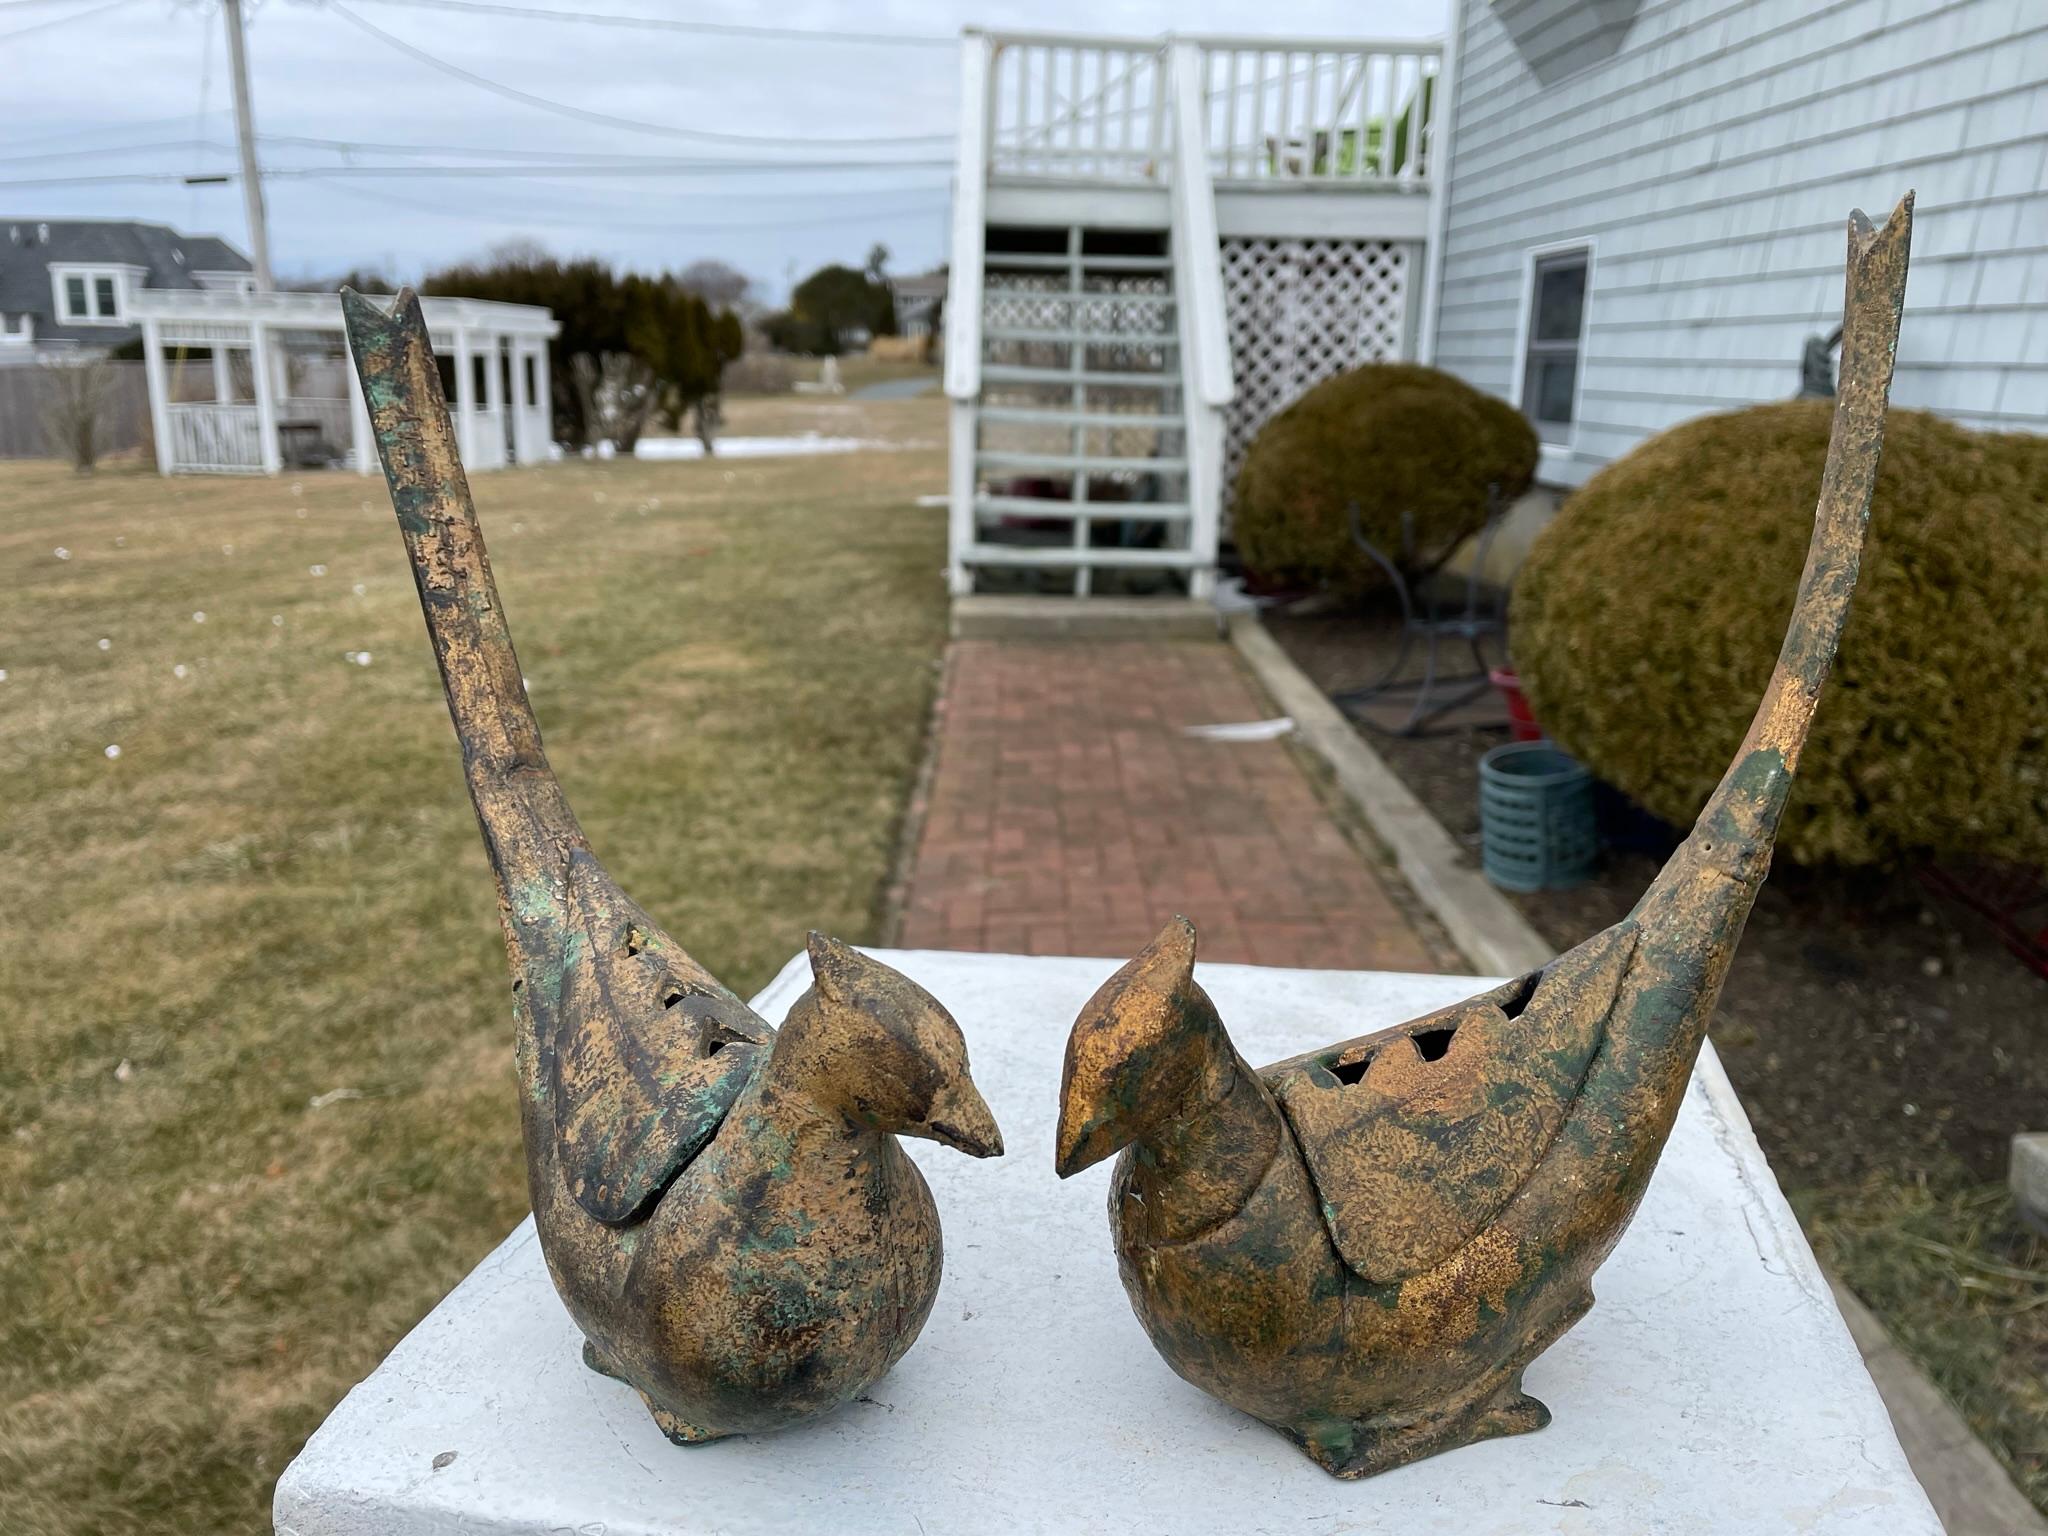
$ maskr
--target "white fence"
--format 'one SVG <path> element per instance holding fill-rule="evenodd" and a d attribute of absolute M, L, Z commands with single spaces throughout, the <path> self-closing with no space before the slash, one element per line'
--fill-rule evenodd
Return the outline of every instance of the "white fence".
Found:
<path fill-rule="evenodd" d="M 254 404 L 172 404 L 164 408 L 169 429 L 169 460 L 177 471 L 208 473 L 262 473 L 264 468 L 257 408 Z"/>

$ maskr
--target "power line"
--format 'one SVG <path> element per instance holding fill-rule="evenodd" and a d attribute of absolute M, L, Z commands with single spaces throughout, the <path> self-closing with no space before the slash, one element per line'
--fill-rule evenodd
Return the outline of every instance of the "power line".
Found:
<path fill-rule="evenodd" d="M 103 4 L 31 24 L 0 34 L 0 42 L 93 17 L 131 3 L 131 0 L 107 0 Z"/>
<path fill-rule="evenodd" d="M 564 149 L 535 150 L 509 147 L 344 140 L 298 135 L 263 135 L 259 135 L 260 142 L 349 153 L 372 151 L 405 155 L 445 155 L 516 161 L 542 161 L 558 165 L 645 166 L 674 169 L 693 168 L 785 170 L 904 167 L 921 169 L 953 164 L 950 159 L 827 159 L 821 160 L 755 159 L 689 160 L 670 155 Z"/>
<path fill-rule="evenodd" d="M 864 223 L 883 218 L 941 214 L 946 210 L 944 201 L 903 206 L 867 207 L 858 212 L 755 220 L 672 222 L 629 221 L 601 218 L 604 230 L 683 234 L 706 231 L 785 228 Z M 522 209 L 516 212 L 496 213 L 470 208 L 454 208 L 444 203 L 431 203 L 353 184 L 340 184 L 331 189 L 352 196 L 449 219 L 463 220 L 492 219 L 514 225 L 575 229 L 588 233 L 598 215 L 581 215 L 570 218 L 551 218 Z"/>
<path fill-rule="evenodd" d="M 45 151 L 23 155 L 0 156 L 0 165 L 6 165 L 96 157 L 113 154 L 146 153 L 199 149 L 231 151 L 232 147 L 221 141 L 194 139 L 162 140 L 58 151 Z"/>
<path fill-rule="evenodd" d="M 497 95 L 537 108 L 598 125 L 714 143 L 764 145 L 796 151 L 816 147 L 878 147 L 951 141 L 951 133 L 826 139 L 790 135 L 770 136 L 743 135 L 662 124 L 594 111 L 528 92 L 481 75 L 425 51 L 368 21 L 334 0 L 325 0 L 325 8 L 383 43 L 432 68 Z"/>
<path fill-rule="evenodd" d="M 510 165 L 369 165 L 266 167 L 262 174 L 266 180 L 308 177 L 335 178 L 474 178 L 529 177 L 539 174 L 594 176 L 677 176 L 736 173 L 751 175 L 779 172 L 806 174 L 835 170 L 869 171 L 895 169 L 930 170 L 952 167 L 949 159 L 918 160 L 841 161 L 821 163 L 734 161 L 676 161 L 671 163 L 610 165 L 585 161 Z M 183 183 L 185 176 L 181 172 L 139 171 L 38 178 L 0 179 L 0 188 Z"/>
<path fill-rule="evenodd" d="M 949 48 L 957 45 L 957 38 L 944 34 L 787 28 L 755 24 L 653 18 L 606 12 L 574 11 L 498 3 L 494 0 L 369 0 L 373 3 L 403 5 L 411 8 L 634 29 L 795 42 Z"/>

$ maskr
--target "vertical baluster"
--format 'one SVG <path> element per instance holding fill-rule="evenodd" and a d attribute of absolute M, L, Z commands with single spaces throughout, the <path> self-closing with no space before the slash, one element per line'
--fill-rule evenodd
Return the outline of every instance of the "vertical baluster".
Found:
<path fill-rule="evenodd" d="M 1370 77 L 1374 121 L 1380 129 L 1378 150 L 1375 159 L 1375 179 L 1387 179 L 1391 166 L 1391 134 L 1393 111 L 1391 78 L 1393 61 L 1385 54 L 1375 54 L 1372 59 Z"/>
<path fill-rule="evenodd" d="M 1424 80 L 1422 56 L 1414 55 L 1410 59 L 1411 96 L 1408 111 L 1409 120 L 1407 161 L 1404 169 L 1405 179 L 1411 183 L 1419 182 L 1423 176 Z"/>
<path fill-rule="evenodd" d="M 1370 53 L 1360 52 L 1352 63 L 1353 75 L 1349 103 L 1355 141 L 1354 159 L 1352 174 L 1353 180 L 1364 180 L 1368 175 L 1368 153 L 1370 130 L 1370 72 L 1372 60 Z"/>
<path fill-rule="evenodd" d="M 1276 168 L 1283 177 L 1292 177 L 1295 173 L 1294 55 L 1292 50 L 1282 50 L 1278 56 L 1277 128 L 1275 138 L 1279 147 L 1276 156 Z"/>
<path fill-rule="evenodd" d="M 1430 87 L 1430 71 L 1420 52 L 1415 57 L 1415 102 L 1409 111 L 1411 118 L 1409 125 L 1409 179 L 1419 183 L 1430 175 L 1430 99 L 1426 96 Z"/>
<path fill-rule="evenodd" d="M 1267 96 L 1266 75 L 1266 56 L 1262 49 L 1253 56 L 1255 81 L 1250 108 L 1250 117 L 1247 147 L 1250 155 L 1248 174 L 1253 180 L 1259 176 L 1261 163 L 1259 147 L 1263 132 Z"/>
<path fill-rule="evenodd" d="M 1164 49 L 1159 49 L 1152 52 L 1149 65 L 1150 85 L 1150 129 L 1149 156 L 1156 167 L 1164 158 L 1165 132 L 1166 84 L 1164 68 Z"/>
<path fill-rule="evenodd" d="M 1133 157 L 1134 138 L 1135 77 L 1138 59 L 1134 51 L 1125 49 L 1118 56 L 1117 66 L 1121 76 L 1121 98 L 1120 125 L 1116 137 L 1117 159 L 1120 179 L 1127 179 L 1135 175 L 1138 169 Z"/>
<path fill-rule="evenodd" d="M 1084 63 L 1099 57 L 1098 50 L 1075 47 L 1070 54 L 1070 110 L 1073 114 L 1070 137 L 1076 155 L 1075 174 L 1100 174 L 1099 156 L 1090 159 L 1086 153 L 1099 130 L 1099 116 L 1093 103 L 1086 105 Z M 1093 173 L 1086 170 L 1091 164 L 1094 168 Z M 1089 126 L 1092 117 L 1094 127 Z"/>
<path fill-rule="evenodd" d="M 1227 179 L 1235 177 L 1238 157 L 1237 118 L 1241 48 L 1231 48 L 1228 55 L 1227 82 L 1224 106 L 1224 127 L 1222 141 L 1225 154 L 1223 175 Z"/>

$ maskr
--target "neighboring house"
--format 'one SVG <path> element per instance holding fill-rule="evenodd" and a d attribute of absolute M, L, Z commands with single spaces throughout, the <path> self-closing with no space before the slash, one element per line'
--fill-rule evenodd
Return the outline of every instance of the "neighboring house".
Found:
<path fill-rule="evenodd" d="M 253 291 L 251 261 L 216 236 L 185 236 L 165 225 L 119 220 L 17 218 L 0 216 L 0 362 L 108 352 L 139 339 L 141 327 L 132 313 L 134 295 L 143 289 Z"/>
<path fill-rule="evenodd" d="M 2048 431 L 2048 5 L 2000 0 L 1453 0 L 1448 188 L 1434 260 L 1441 263 L 1432 360 L 1524 409 L 1540 431 L 1543 482 L 1569 488 L 1652 434 L 1699 414 L 1797 394 L 1809 347 L 1820 358 L 1841 314 L 1846 213 L 1859 205 L 1879 221 L 1908 187 L 1917 190 L 1915 240 L 1893 401 L 1988 429 Z"/>
<path fill-rule="evenodd" d="M 898 333 L 906 337 L 923 338 L 934 336 L 943 325 L 942 312 L 948 281 L 947 269 L 942 266 L 924 273 L 887 279 L 894 297 Z"/>

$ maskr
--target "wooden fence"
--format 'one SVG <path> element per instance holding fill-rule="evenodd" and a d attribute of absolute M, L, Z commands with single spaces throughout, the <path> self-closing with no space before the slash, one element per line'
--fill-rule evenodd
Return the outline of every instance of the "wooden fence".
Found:
<path fill-rule="evenodd" d="M 60 452 L 49 444 L 42 420 L 54 369 L 34 365 L 0 366 L 0 459 L 52 457 Z M 107 363 L 115 376 L 102 436 L 102 456 L 149 448 L 150 443 L 149 410 L 144 366 L 139 360 Z"/>

